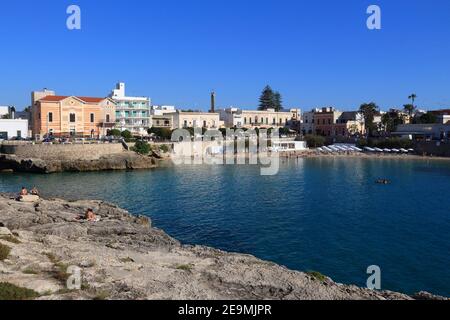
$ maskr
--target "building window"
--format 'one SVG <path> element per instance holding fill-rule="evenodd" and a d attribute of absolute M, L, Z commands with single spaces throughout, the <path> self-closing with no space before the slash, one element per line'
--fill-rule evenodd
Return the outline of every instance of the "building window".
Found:
<path fill-rule="evenodd" d="M 276 123 L 276 118 L 273 118 L 273 125 L 277 124 Z"/>
<path fill-rule="evenodd" d="M 53 122 L 53 114 L 54 113 L 50 112 L 48 114 L 48 122 L 51 123 Z"/>
<path fill-rule="evenodd" d="M 207 126 L 207 121 L 203 121 L 203 127 L 206 128 Z"/>
<path fill-rule="evenodd" d="M 184 120 L 184 128 L 187 128 L 188 126 L 187 120 Z"/>
<path fill-rule="evenodd" d="M 245 116 L 244 121 L 245 126 L 247 123 L 247 118 Z"/>
<path fill-rule="evenodd" d="M 106 122 L 109 123 L 110 123 L 110 116 L 108 113 L 106 116 Z"/>
<path fill-rule="evenodd" d="M 90 116 L 90 122 L 93 123 L 95 122 L 95 118 L 94 113 L 91 113 Z"/>
<path fill-rule="evenodd" d="M 76 121 L 76 114 L 74 113 L 70 113 L 69 120 L 71 123 L 75 123 Z"/>
<path fill-rule="evenodd" d="M 266 123 L 268 126 L 269 122 L 269 118 L 266 118 Z"/>
<path fill-rule="evenodd" d="M 21 138 L 22 137 L 22 133 L 21 130 L 18 130 L 17 133 L 17 138 Z"/>

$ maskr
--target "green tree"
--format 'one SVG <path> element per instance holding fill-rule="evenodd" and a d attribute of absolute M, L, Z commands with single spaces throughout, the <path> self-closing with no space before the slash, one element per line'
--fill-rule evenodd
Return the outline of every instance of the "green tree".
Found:
<path fill-rule="evenodd" d="M 132 133 L 128 130 L 123 131 L 121 132 L 121 136 L 125 139 L 131 139 L 133 138 Z"/>
<path fill-rule="evenodd" d="M 428 113 L 430 112 L 423 114 L 419 117 L 414 118 L 414 123 L 419 124 L 432 124 L 437 123 L 437 117 L 432 113 Z"/>
<path fill-rule="evenodd" d="M 387 133 L 390 133 L 395 131 L 398 125 L 404 124 L 405 122 L 404 116 L 399 112 L 395 110 L 385 113 L 382 117 L 382 123 Z"/>
<path fill-rule="evenodd" d="M 157 137 L 164 140 L 170 140 L 172 136 L 172 130 L 171 130 L 168 128 L 158 128 L 154 127 L 147 130 L 149 134 L 153 134 Z"/>
<path fill-rule="evenodd" d="M 316 148 L 324 146 L 326 142 L 326 138 L 322 136 L 314 135 L 307 135 L 305 136 L 305 140 L 307 143 L 308 147 L 312 148 Z"/>
<path fill-rule="evenodd" d="M 411 117 L 413 117 L 416 112 L 417 109 L 416 108 L 414 105 L 415 104 L 407 104 L 405 105 L 404 106 L 404 112 L 408 114 Z"/>
<path fill-rule="evenodd" d="M 151 149 L 151 147 L 146 141 L 138 140 L 132 150 L 139 154 L 143 155 L 147 155 L 150 153 Z"/>
<path fill-rule="evenodd" d="M 280 136 L 285 136 L 286 134 L 286 136 L 290 134 L 291 133 L 289 128 L 285 127 L 281 128 L 280 127 L 279 132 Z"/>
<path fill-rule="evenodd" d="M 259 110 L 264 110 L 271 109 L 275 108 L 274 101 L 274 93 L 271 87 L 267 85 L 264 89 L 260 97 L 259 102 Z"/>
<path fill-rule="evenodd" d="M 112 130 L 108 130 L 107 133 L 108 136 L 120 137 L 121 135 L 121 131 L 117 129 L 110 129 Z"/>
<path fill-rule="evenodd" d="M 273 94 L 273 103 L 275 111 L 279 112 L 280 111 L 283 109 L 282 103 L 283 105 L 282 98 L 281 94 L 278 91 Z"/>
<path fill-rule="evenodd" d="M 360 106 L 359 112 L 363 115 L 367 132 L 367 133 L 369 137 L 373 136 L 373 132 L 376 130 L 376 126 L 374 123 L 374 118 L 378 111 L 379 111 L 379 107 L 373 102 L 369 102 L 371 103 L 365 103 Z"/>

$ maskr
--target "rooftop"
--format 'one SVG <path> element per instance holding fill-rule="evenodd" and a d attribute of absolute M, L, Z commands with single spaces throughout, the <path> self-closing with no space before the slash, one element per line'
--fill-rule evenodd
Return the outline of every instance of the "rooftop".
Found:
<path fill-rule="evenodd" d="M 49 95 L 42 98 L 38 101 L 55 102 L 59 102 L 68 98 L 72 96 L 56 96 Z M 99 103 L 107 98 L 88 97 L 83 97 L 73 96 L 74 97 L 86 103 Z"/>

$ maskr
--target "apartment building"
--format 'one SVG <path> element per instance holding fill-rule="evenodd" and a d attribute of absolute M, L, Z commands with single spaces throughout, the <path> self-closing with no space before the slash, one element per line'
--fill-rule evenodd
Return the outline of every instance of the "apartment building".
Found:
<path fill-rule="evenodd" d="M 304 112 L 302 115 L 302 121 L 300 125 L 300 132 L 304 135 L 305 135 L 315 134 L 315 119 L 314 117 L 316 112 L 319 112 L 319 109 L 314 109 L 308 112 Z"/>
<path fill-rule="evenodd" d="M 319 135 L 326 136 L 334 136 L 338 135 L 337 127 L 335 126 L 338 122 L 339 117 L 342 115 L 342 112 L 336 110 L 330 107 L 326 107 L 318 110 L 314 115 L 314 125 L 315 133 Z"/>
<path fill-rule="evenodd" d="M 116 128 L 122 131 L 127 130 L 133 133 L 133 134 L 142 136 L 147 134 L 148 129 L 152 126 L 151 117 L 151 102 L 149 97 L 136 97 L 126 96 L 126 88 L 125 83 L 118 83 L 115 88 L 109 96 L 116 104 L 116 111 L 115 115 L 116 121 Z"/>

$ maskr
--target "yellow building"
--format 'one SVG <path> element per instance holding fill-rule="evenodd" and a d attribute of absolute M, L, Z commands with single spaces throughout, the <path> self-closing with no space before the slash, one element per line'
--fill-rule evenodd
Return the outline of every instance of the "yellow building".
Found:
<path fill-rule="evenodd" d="M 115 102 L 108 98 L 81 97 L 71 96 L 56 96 L 53 92 L 45 91 L 44 94 L 36 93 L 32 94 L 33 103 L 32 110 L 32 130 L 34 139 L 42 139 L 47 136 L 64 137 L 84 137 L 99 138 L 106 135 L 108 130 L 114 127 L 115 123 Z M 45 93 L 50 93 L 50 95 L 45 95 Z"/>
<path fill-rule="evenodd" d="M 188 112 L 178 111 L 172 114 L 166 114 L 165 116 L 173 115 L 173 129 L 186 128 L 192 127 L 193 128 L 198 128 L 217 129 L 221 127 L 223 123 L 220 120 L 219 113 L 197 112 Z"/>

